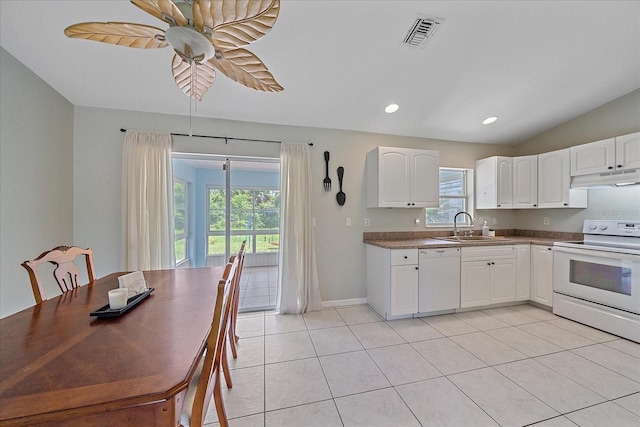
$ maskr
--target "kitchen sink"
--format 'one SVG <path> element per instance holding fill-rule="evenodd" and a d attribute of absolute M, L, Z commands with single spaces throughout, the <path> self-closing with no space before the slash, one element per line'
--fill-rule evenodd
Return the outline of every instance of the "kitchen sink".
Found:
<path fill-rule="evenodd" d="M 451 236 L 449 237 L 438 237 L 437 239 L 457 242 L 462 241 L 478 241 L 491 240 L 495 240 L 495 238 L 493 237 L 481 236 Z"/>

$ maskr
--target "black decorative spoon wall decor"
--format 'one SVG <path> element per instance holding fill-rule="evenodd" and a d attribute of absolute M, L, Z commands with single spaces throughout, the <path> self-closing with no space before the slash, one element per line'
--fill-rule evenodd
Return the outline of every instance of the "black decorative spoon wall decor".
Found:
<path fill-rule="evenodd" d="M 344 172 L 344 168 L 341 166 L 337 168 L 338 179 L 339 181 L 339 191 L 336 195 L 336 199 L 339 206 L 343 206 L 345 203 L 346 199 L 346 195 L 342 190 L 343 178 Z"/>

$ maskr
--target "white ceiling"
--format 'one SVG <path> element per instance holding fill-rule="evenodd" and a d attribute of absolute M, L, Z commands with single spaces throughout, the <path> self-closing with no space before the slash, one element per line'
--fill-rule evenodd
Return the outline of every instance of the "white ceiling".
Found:
<path fill-rule="evenodd" d="M 261 58 L 285 90 L 279 93 L 261 93 L 241 86 L 220 74 L 193 114 L 197 116 L 275 124 L 329 128 L 462 141 L 511 144 L 519 142 L 632 91 L 640 87 L 640 1 L 335 1 L 282 0 L 280 15 L 271 32 L 248 48 Z M 165 24 L 126 1 L 34 1 L 0 0 L 0 45 L 75 105 L 185 115 L 189 115 L 189 99 L 176 87 L 171 75 L 171 49 L 141 50 L 64 37 L 63 28 L 75 23 L 90 21 L 136 22 L 166 28 Z M 409 48 L 401 43 L 417 14 L 444 18 L 444 22 L 424 48 Z M 401 105 L 398 112 L 389 116 L 382 111 L 391 102 Z M 481 125 L 482 119 L 495 114 L 500 119 L 492 125 Z"/>

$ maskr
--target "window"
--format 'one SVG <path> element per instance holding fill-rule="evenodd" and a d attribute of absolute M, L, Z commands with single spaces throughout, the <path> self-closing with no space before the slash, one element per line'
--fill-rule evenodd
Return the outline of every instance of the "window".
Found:
<path fill-rule="evenodd" d="M 236 188 L 231 190 L 230 199 L 229 221 L 230 225 L 230 253 L 237 252 L 243 240 L 247 241 L 246 253 L 260 253 L 277 251 L 279 247 L 280 197 L 280 191 L 276 189 L 256 189 Z M 209 187 L 208 244 L 208 250 L 207 255 L 216 255 L 225 254 L 226 243 L 225 230 L 226 226 L 225 203 L 225 189 L 221 188 Z"/>
<path fill-rule="evenodd" d="M 425 222 L 426 226 L 433 226 L 437 227 L 452 226 L 456 213 L 463 211 L 467 212 L 473 216 L 473 199 L 472 201 L 473 175 L 472 170 L 466 169 L 439 168 L 439 190 L 440 204 L 439 208 L 427 208 Z M 464 224 L 467 219 L 465 215 L 458 216 L 458 224 Z"/>
<path fill-rule="evenodd" d="M 174 233 L 176 266 L 185 261 L 189 258 L 188 243 L 189 230 L 188 225 L 188 184 L 184 181 L 174 177 Z"/>

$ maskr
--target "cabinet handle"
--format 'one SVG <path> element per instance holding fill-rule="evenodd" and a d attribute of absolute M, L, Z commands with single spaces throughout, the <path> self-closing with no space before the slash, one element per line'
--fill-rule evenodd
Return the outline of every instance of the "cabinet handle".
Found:
<path fill-rule="evenodd" d="M 537 204 L 532 205 L 535 207 L 537 207 Z"/>
<path fill-rule="evenodd" d="M 407 206 L 410 206 L 412 204 L 408 203 L 407 202 Z"/>
<path fill-rule="evenodd" d="M 621 168 L 624 166 L 622 165 L 617 165 L 617 168 Z"/>
<path fill-rule="evenodd" d="M 562 205 L 567 206 L 568 206 L 568 203 L 565 203 Z"/>
<path fill-rule="evenodd" d="M 487 265 L 491 265 L 491 263 L 489 262 L 487 262 Z"/>
<path fill-rule="evenodd" d="M 495 262 L 491 262 L 491 265 L 495 265 Z"/>
<path fill-rule="evenodd" d="M 501 207 L 501 205 L 499 204 L 496 206 Z"/>
<path fill-rule="evenodd" d="M 414 203 L 411 204 L 412 206 L 416 204 Z"/>
<path fill-rule="evenodd" d="M 546 249 L 550 251 L 553 249 L 550 247 L 549 247 Z"/>
<path fill-rule="evenodd" d="M 415 269 L 418 270 L 419 268 L 420 267 L 416 266 Z"/>
<path fill-rule="evenodd" d="M 613 166 L 609 166 L 608 168 L 609 170 L 613 169 Z"/>

